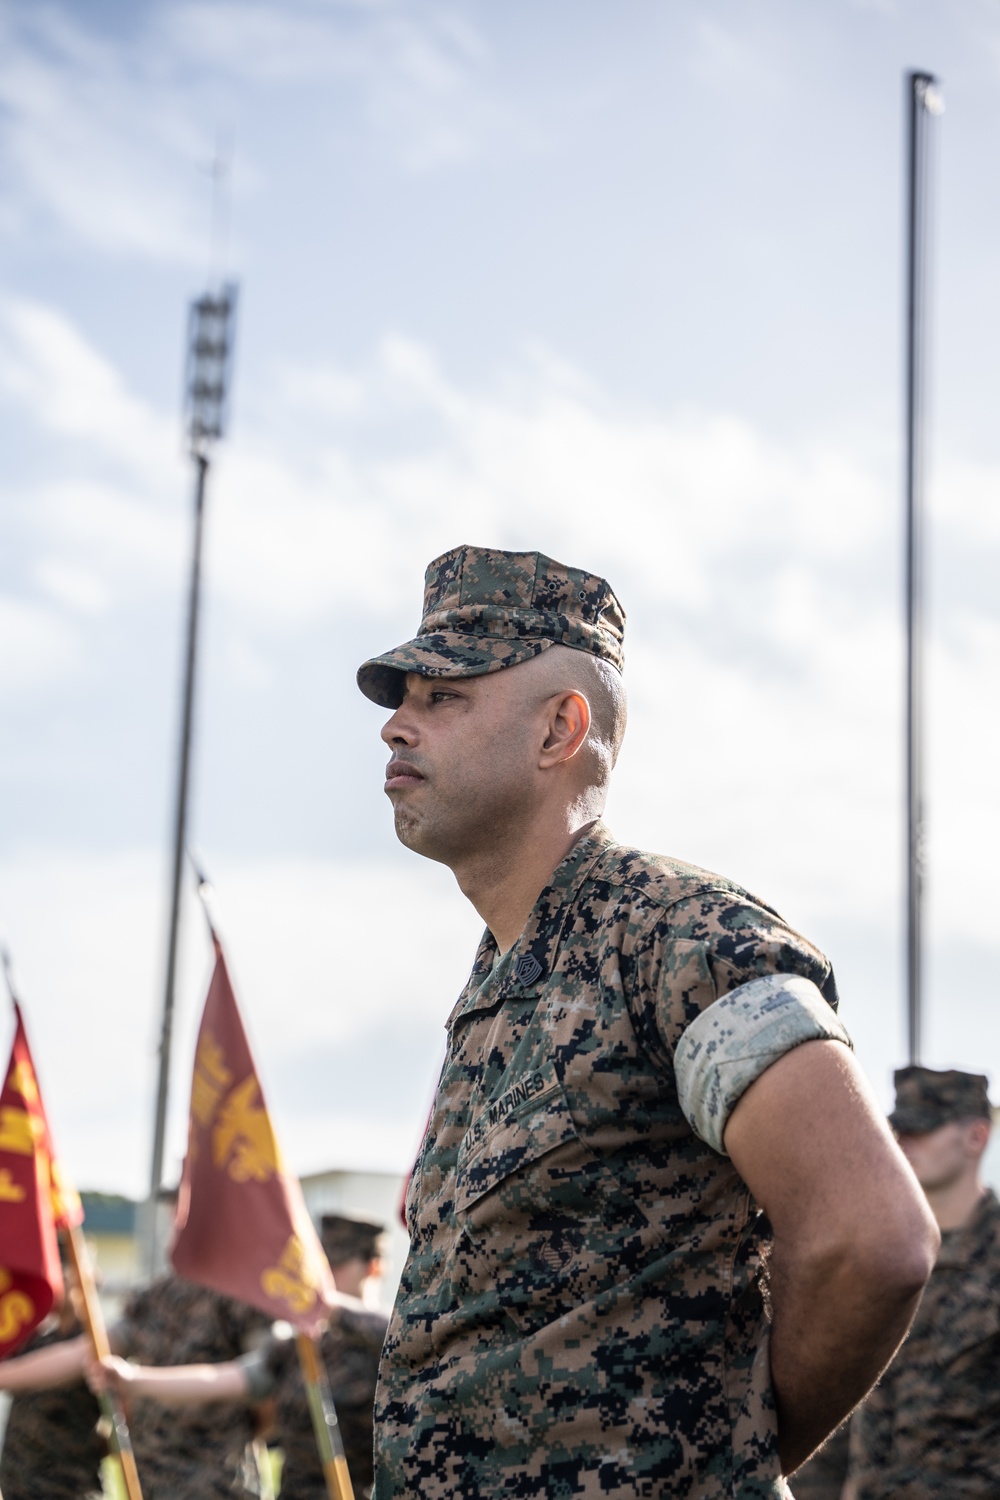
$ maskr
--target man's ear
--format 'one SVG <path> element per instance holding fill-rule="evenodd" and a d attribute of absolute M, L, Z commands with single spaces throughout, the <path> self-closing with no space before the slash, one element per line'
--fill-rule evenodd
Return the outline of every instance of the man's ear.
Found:
<path fill-rule="evenodd" d="M 586 741 L 591 725 L 591 712 L 589 702 L 583 694 L 574 689 L 555 696 L 550 700 L 548 732 L 540 753 L 539 768 L 546 769 L 567 762 L 575 756 Z"/>
<path fill-rule="evenodd" d="M 976 1118 L 970 1122 L 967 1134 L 967 1139 L 974 1155 L 981 1155 L 989 1141 L 991 1126 L 990 1122 L 984 1118 Z"/>

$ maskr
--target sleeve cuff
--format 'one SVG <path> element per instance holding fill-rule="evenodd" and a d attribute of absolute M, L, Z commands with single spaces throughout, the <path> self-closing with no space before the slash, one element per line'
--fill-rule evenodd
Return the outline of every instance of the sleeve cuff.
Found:
<path fill-rule="evenodd" d="M 724 1156 L 723 1136 L 730 1114 L 743 1093 L 778 1058 L 807 1040 L 830 1039 L 852 1046 L 848 1033 L 813 981 L 797 975 L 773 974 L 754 979 L 725 995 L 701 1012 L 683 1033 L 674 1056 L 679 1100 L 683 1113 L 698 1137 Z"/>
<path fill-rule="evenodd" d="M 268 1350 L 265 1344 L 242 1356 L 239 1361 L 246 1379 L 248 1399 L 252 1402 L 260 1402 L 271 1396 L 275 1388 L 275 1379 L 267 1358 Z"/>

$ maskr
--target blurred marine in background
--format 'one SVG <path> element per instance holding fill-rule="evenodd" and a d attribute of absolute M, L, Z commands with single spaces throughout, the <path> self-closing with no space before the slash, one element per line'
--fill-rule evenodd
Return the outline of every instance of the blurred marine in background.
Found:
<path fill-rule="evenodd" d="M 98 1387 L 110 1381 L 128 1401 L 161 1406 L 161 1419 L 168 1427 L 178 1425 L 169 1412 L 181 1408 L 193 1414 L 231 1410 L 234 1404 L 259 1412 L 268 1437 L 282 1449 L 281 1500 L 325 1500 L 328 1491 L 319 1456 L 292 1327 L 276 1323 L 251 1352 L 234 1361 L 178 1363 L 169 1368 L 113 1358 L 91 1369 L 91 1378 Z M 337 1414 L 353 1487 L 359 1500 L 370 1494 L 372 1482 L 373 1408 L 379 1357 L 386 1328 L 385 1314 L 365 1306 L 360 1300 L 366 1281 L 379 1273 L 378 1242 L 382 1226 L 337 1215 L 323 1217 L 320 1235 L 334 1274 L 338 1299 L 318 1343 Z"/>
<path fill-rule="evenodd" d="M 600 819 L 625 725 L 622 607 L 606 580 L 539 554 L 461 546 L 429 565 L 418 637 L 361 665 L 358 686 L 391 714 L 381 733 L 390 755 L 385 784 L 401 842 L 448 867 L 486 924 L 471 976 L 448 1021 L 448 1053 L 405 1205 L 411 1244 L 382 1359 L 376 1413 L 376 1500 L 508 1500 L 668 1494 L 695 1500 L 765 1500 L 786 1494 L 783 1475 L 795 1470 L 866 1392 L 904 1335 L 938 1243 L 933 1219 L 865 1082 L 838 1017 L 830 962 L 769 907 L 730 881 L 680 861 L 620 845 Z M 648 746 L 633 773 L 643 784 L 671 784 L 670 741 Z M 699 735 L 698 703 L 675 701 L 675 735 Z M 671 695 L 667 668 L 641 690 Z M 740 725 L 734 721 L 730 749 L 740 757 Z"/>
<path fill-rule="evenodd" d="M 844 1496 L 856 1500 L 996 1500 L 1000 1495 L 1000 1201 L 982 1182 L 980 1170 L 992 1123 L 985 1075 L 910 1067 L 895 1072 L 896 1102 L 890 1120 L 942 1230 L 941 1249 L 909 1335 L 887 1372 L 852 1421 L 850 1479 Z"/>
<path fill-rule="evenodd" d="M 102 1494 L 101 1463 L 107 1449 L 97 1429 L 101 1411 L 96 1400 L 79 1373 L 64 1384 L 52 1389 L 25 1389 L 13 1395 L 0 1452 L 0 1489 L 7 1500 L 84 1500 Z M 75 1340 L 80 1333 L 80 1325 L 68 1295 L 59 1314 L 24 1346 L 22 1353 L 28 1354 Z"/>
<path fill-rule="evenodd" d="M 249 1447 L 255 1434 L 255 1416 L 243 1400 L 171 1413 L 154 1401 L 137 1400 L 129 1406 L 129 1423 L 144 1500 L 234 1500 L 234 1496 L 257 1496 L 261 1488 Z M 112 1349 L 152 1364 L 169 1365 L 238 1357 L 260 1339 L 268 1326 L 265 1316 L 247 1305 L 169 1274 L 132 1294 L 121 1320 L 109 1332 Z M 0 1391 L 55 1390 L 78 1383 L 90 1359 L 89 1339 L 84 1335 L 0 1362 Z M 39 1469 L 42 1479 L 58 1466 L 55 1454 Z"/>

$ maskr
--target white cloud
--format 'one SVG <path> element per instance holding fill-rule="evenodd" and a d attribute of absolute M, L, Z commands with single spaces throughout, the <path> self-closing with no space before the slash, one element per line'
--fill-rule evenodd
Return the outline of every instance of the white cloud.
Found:
<path fill-rule="evenodd" d="M 51 684 L 73 669 L 79 658 L 78 643 L 70 626 L 55 612 L 28 601 L 0 594 L 0 691 L 12 692 Z"/>
<path fill-rule="evenodd" d="M 208 155 L 185 110 L 172 101 L 155 70 L 168 62 L 140 44 L 131 49 L 109 43 L 80 25 L 78 11 L 23 7 L 9 8 L 0 25 L 0 102 L 3 106 L 0 153 L 6 175 L 15 182 L 22 213 L 30 218 L 40 209 L 80 240 L 102 251 L 125 252 L 158 260 L 201 261 L 204 230 L 192 217 L 191 166 Z"/>
<path fill-rule="evenodd" d="M 36 230 L 39 215 L 100 253 L 133 256 L 159 263 L 199 266 L 204 262 L 207 197 L 204 175 L 215 152 L 211 133 L 219 119 L 238 118 L 246 91 L 264 94 L 278 110 L 289 92 L 326 84 L 335 89 L 349 115 L 352 152 L 363 142 L 411 169 L 424 171 L 468 160 L 501 139 L 523 145 L 526 138 L 517 117 L 493 99 L 483 80 L 484 45 L 460 10 L 435 7 L 418 13 L 400 0 L 374 6 L 335 4 L 322 7 L 294 1 L 288 4 L 175 4 L 148 6 L 111 40 L 70 6 L 10 5 L 0 20 L 0 170 L 11 185 L 3 206 L 8 229 Z M 240 190 L 252 195 L 265 180 L 243 141 L 239 163 Z M 331 109 L 325 130 L 335 132 L 338 110 Z"/>
<path fill-rule="evenodd" d="M 53 308 L 26 300 L 6 299 L 0 306 L 0 388 L 28 409 L 35 422 L 44 429 L 80 441 L 102 456 L 111 456 L 144 475 L 154 475 L 179 463 L 180 425 L 152 412 L 148 406 L 128 391 L 119 373 L 84 338 L 68 319 Z"/>
<path fill-rule="evenodd" d="M 949 457 L 941 465 L 928 488 L 927 503 L 935 520 L 945 524 L 949 531 L 956 530 L 977 549 L 986 546 L 1000 550 L 1000 506 L 996 503 L 1000 490 L 1000 467 L 990 463 L 978 464 Z"/>
<path fill-rule="evenodd" d="M 58 558 L 42 558 L 36 569 L 35 576 L 43 591 L 58 603 L 85 614 L 100 614 L 105 612 L 109 603 L 107 592 L 100 580 L 91 573 L 72 564 L 63 563 Z"/>

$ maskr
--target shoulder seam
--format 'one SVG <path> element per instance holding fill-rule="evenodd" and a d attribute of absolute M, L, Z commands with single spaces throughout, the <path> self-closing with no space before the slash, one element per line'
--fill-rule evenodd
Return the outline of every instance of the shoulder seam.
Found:
<path fill-rule="evenodd" d="M 663 910 L 668 910 L 684 901 L 713 892 L 756 907 L 783 922 L 783 918 L 772 908 L 741 887 L 728 881 L 723 877 L 709 878 L 691 888 L 670 895 L 658 890 L 652 885 L 642 885 L 634 875 L 609 875 L 600 869 L 600 858 L 585 876 L 584 885 L 603 881 L 609 885 L 632 890 Z M 612 846 L 619 849 L 627 846 Z M 664 874 L 663 879 L 671 878 Z"/>

